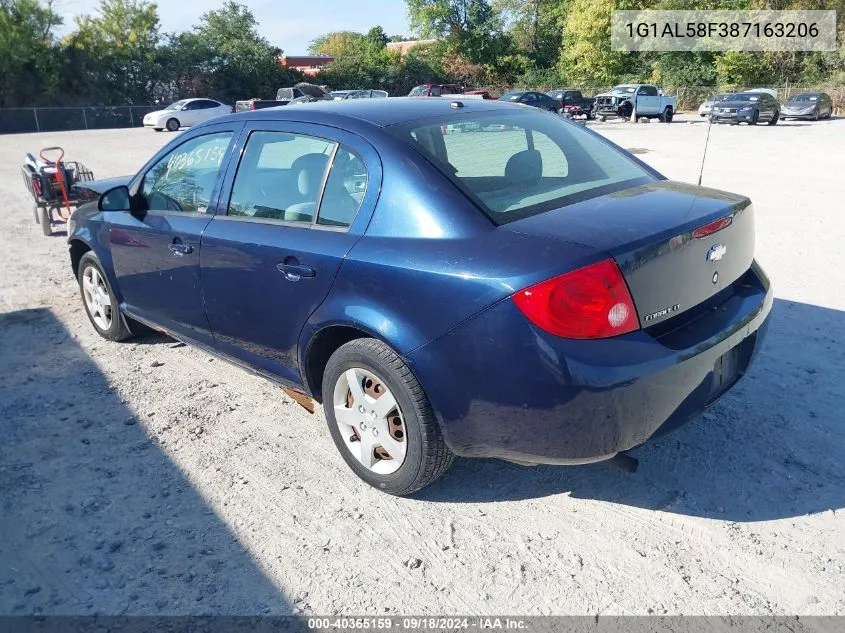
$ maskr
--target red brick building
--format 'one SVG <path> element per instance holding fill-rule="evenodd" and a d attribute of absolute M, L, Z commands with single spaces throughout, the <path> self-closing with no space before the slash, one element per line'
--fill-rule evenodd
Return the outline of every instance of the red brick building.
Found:
<path fill-rule="evenodd" d="M 318 74 L 326 64 L 332 62 L 335 58 L 328 56 L 290 56 L 284 55 L 279 58 L 280 63 L 282 67 L 297 70 L 308 76 L 314 76 Z"/>

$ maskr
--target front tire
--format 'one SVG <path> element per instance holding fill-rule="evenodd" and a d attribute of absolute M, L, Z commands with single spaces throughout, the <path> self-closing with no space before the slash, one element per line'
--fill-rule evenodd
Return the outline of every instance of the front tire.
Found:
<path fill-rule="evenodd" d="M 447 471 L 454 460 L 454 454 L 447 447 L 430 404 L 417 379 L 401 358 L 386 344 L 375 339 L 364 338 L 354 340 L 340 347 L 329 359 L 324 374 L 322 388 L 324 410 L 332 439 L 349 467 L 365 482 L 382 491 L 397 496 L 409 495 L 432 483 Z"/>
<path fill-rule="evenodd" d="M 759 111 L 755 110 L 754 115 L 753 113 L 752 119 L 749 123 L 749 125 L 756 125 L 759 121 Z"/>
<path fill-rule="evenodd" d="M 671 107 L 666 107 L 660 117 L 659 117 L 661 121 L 667 123 L 671 123 L 673 119 L 673 111 Z"/>
<path fill-rule="evenodd" d="M 180 127 L 180 122 L 175 118 L 170 118 L 166 123 L 166 127 L 168 131 L 173 132 L 177 132 Z"/>
<path fill-rule="evenodd" d="M 778 120 L 779 120 L 780 114 L 779 112 L 775 112 L 775 113 L 772 118 L 768 123 L 769 126 L 773 126 L 777 124 Z"/>
<path fill-rule="evenodd" d="M 119 310 L 117 300 L 109 284 L 98 258 L 92 251 L 88 251 L 81 257 L 78 272 L 78 281 L 83 304 L 90 321 L 99 335 L 108 340 L 119 341 L 129 338 L 132 334 Z"/>

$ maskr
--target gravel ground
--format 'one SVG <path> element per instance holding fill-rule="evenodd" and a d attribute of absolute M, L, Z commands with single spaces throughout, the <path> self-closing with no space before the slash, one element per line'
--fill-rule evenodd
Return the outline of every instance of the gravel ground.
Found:
<path fill-rule="evenodd" d="M 758 257 L 774 281 L 776 297 L 767 343 L 751 373 L 708 413 L 669 437 L 635 451 L 641 470 L 632 476 L 604 466 L 528 468 L 494 461 L 459 461 L 442 481 L 412 499 L 395 499 L 369 488 L 351 475 L 331 442 L 321 412 L 311 416 L 269 383 L 155 333 L 121 345 L 98 338 L 84 315 L 62 236 L 42 237 L 18 172 L 24 153 L 57 143 L 103 178 L 133 172 L 172 135 L 139 129 L 5 136 L 0 143 L 0 252 L 5 254 L 0 284 L 0 614 L 510 613 L 515 614 L 828 614 L 845 612 L 845 423 L 845 286 L 843 278 L 845 119 L 825 122 L 713 128 L 703 184 L 751 195 L 758 212 Z M 707 124 L 678 120 L 671 124 L 598 123 L 595 128 L 675 180 L 696 181 Z"/>

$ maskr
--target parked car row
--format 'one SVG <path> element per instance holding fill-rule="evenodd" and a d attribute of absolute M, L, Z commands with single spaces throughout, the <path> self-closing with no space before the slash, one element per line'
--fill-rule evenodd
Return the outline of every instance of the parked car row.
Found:
<path fill-rule="evenodd" d="M 603 121 L 609 118 L 623 118 L 636 121 L 641 118 L 657 118 L 670 123 L 677 111 L 677 98 L 665 95 L 659 87 L 649 84 L 622 84 L 593 98 L 585 97 L 578 89 L 558 88 L 545 93 L 537 91 L 510 91 L 501 96 L 499 100 L 535 107 L 573 117 L 596 118 Z M 324 87 L 302 82 L 295 86 L 279 89 L 274 100 L 253 99 L 237 101 L 234 108 L 216 100 L 200 98 L 179 100 L 162 110 L 149 113 L 143 119 L 144 126 L 159 130 L 176 131 L 231 112 L 241 112 L 315 101 L 381 98 L 389 97 L 387 91 L 371 89 L 352 89 L 329 91 Z M 795 95 L 781 105 L 775 90 L 761 88 L 734 93 L 717 93 L 699 105 L 698 114 L 714 123 L 745 123 L 751 125 L 763 122 L 774 126 L 779 120 L 796 119 L 816 120 L 832 117 L 833 103 L 830 96 L 822 92 L 808 92 Z M 461 97 L 465 99 L 495 99 L 487 90 L 466 90 L 458 84 L 429 83 L 413 87 L 408 97 Z"/>
<path fill-rule="evenodd" d="M 699 116 L 710 118 L 710 122 L 755 125 L 760 122 L 765 122 L 769 125 L 775 125 L 779 120 L 798 119 L 817 120 L 831 117 L 833 113 L 833 103 L 830 96 L 821 92 L 810 92 L 794 95 L 782 104 L 778 101 L 776 91 L 767 89 L 756 89 L 730 94 L 717 94 L 699 106 Z"/>

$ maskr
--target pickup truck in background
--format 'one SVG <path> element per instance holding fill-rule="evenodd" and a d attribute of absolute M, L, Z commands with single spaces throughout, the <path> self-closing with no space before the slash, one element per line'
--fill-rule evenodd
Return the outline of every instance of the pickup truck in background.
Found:
<path fill-rule="evenodd" d="M 583 97 L 581 91 L 567 88 L 561 88 L 552 90 L 545 93 L 560 103 L 559 112 L 562 114 L 568 114 L 572 116 L 586 115 L 588 119 L 593 118 L 593 110 L 595 102 L 595 98 Z"/>
<path fill-rule="evenodd" d="M 666 97 L 657 86 L 644 84 L 615 85 L 609 93 L 596 95 L 594 113 L 599 120 L 614 117 L 620 117 L 636 121 L 641 117 L 657 118 L 665 122 L 671 122 L 677 107 L 677 97 Z"/>

